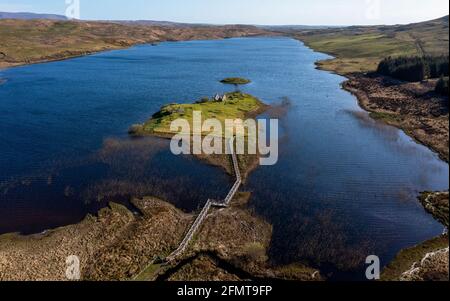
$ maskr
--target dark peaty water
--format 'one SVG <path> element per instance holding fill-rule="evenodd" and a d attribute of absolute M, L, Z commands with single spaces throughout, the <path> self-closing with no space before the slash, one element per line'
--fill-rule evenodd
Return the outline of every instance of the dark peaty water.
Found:
<path fill-rule="evenodd" d="M 195 210 L 209 198 L 223 196 L 232 180 L 220 170 L 186 157 L 174 157 L 168 150 L 167 141 L 156 139 L 129 139 L 125 133 L 132 123 L 142 122 L 163 105 L 172 102 L 188 102 L 231 89 L 217 82 L 224 77 L 239 76 L 250 78 L 254 83 L 242 89 L 269 103 L 277 103 L 283 98 L 288 98 L 292 105 L 281 121 L 280 160 L 276 166 L 259 168 L 251 176 L 246 188 L 253 192 L 251 207 L 275 226 L 270 255 L 274 263 L 289 263 L 304 260 L 341 272 L 340 277 L 361 278 L 365 258 L 372 254 L 380 255 L 384 265 L 402 248 L 414 245 L 441 233 L 443 229 L 420 205 L 416 198 L 419 191 L 448 189 L 449 172 L 447 164 L 426 148 L 417 144 L 397 129 L 374 122 L 358 106 L 354 97 L 339 88 L 342 77 L 315 69 L 314 62 L 328 56 L 314 52 L 295 40 L 284 38 L 256 38 L 172 43 L 163 43 L 157 47 L 142 46 L 59 62 L 15 68 L 0 72 L 0 77 L 8 79 L 0 88 L 0 189 L 0 233 L 16 231 L 30 233 L 80 221 L 86 213 L 94 212 L 111 201 L 126 201 L 133 196 L 154 195 L 167 199 L 186 211 Z"/>

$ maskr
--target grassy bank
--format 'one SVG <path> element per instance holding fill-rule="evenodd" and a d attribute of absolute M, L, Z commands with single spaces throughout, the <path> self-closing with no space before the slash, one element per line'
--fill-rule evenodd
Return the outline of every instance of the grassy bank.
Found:
<path fill-rule="evenodd" d="M 226 101 L 216 101 L 207 99 L 203 99 L 194 104 L 170 104 L 165 106 L 148 121 L 141 125 L 135 125 L 130 129 L 130 133 L 134 135 L 172 135 L 177 133 L 170 130 L 172 122 L 178 119 L 183 119 L 187 120 L 192 128 L 194 111 L 202 112 L 202 121 L 213 118 L 220 121 L 224 130 L 225 128 L 225 119 L 243 119 L 253 117 L 264 110 L 266 107 L 260 100 L 251 95 L 238 92 L 226 93 Z M 202 135 L 210 134 L 210 132 L 202 132 Z"/>
<path fill-rule="evenodd" d="M 449 53 L 448 42 L 449 31 L 448 26 L 448 16 L 443 18 L 426 22 L 408 25 L 386 26 L 351 27 L 345 28 L 318 30 L 310 30 L 287 32 L 292 36 L 305 42 L 305 44 L 317 51 L 327 53 L 336 57 L 335 59 L 318 62 L 319 67 L 325 70 L 332 71 L 342 75 L 358 72 L 367 72 L 376 71 L 380 61 L 387 57 L 404 56 L 441 55 Z"/>

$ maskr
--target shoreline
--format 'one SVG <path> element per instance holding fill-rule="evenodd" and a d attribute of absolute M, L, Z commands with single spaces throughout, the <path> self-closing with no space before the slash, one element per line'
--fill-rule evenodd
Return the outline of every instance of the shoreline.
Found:
<path fill-rule="evenodd" d="M 382 281 L 448 281 L 449 261 L 449 239 L 448 235 L 449 219 L 448 213 L 449 205 L 449 191 L 444 192 L 423 192 L 419 198 L 421 203 L 427 212 L 446 228 L 443 234 L 412 247 L 401 250 L 397 255 L 382 272 Z"/>
<path fill-rule="evenodd" d="M 135 46 L 149 44 L 151 43 L 144 43 L 142 44 L 136 44 L 125 47 L 121 47 L 115 48 L 114 47 L 98 50 L 86 51 L 82 51 L 79 53 L 75 53 L 71 55 L 53 58 L 43 58 L 43 59 L 30 62 L 11 63 L 1 64 L 0 62 L 0 71 L 4 71 L 12 68 L 28 66 L 48 63 L 57 62 L 78 58 L 84 57 L 105 52 L 128 49 Z"/>
<path fill-rule="evenodd" d="M 445 279 L 445 271 L 448 271 L 448 262 L 444 262 L 448 255 L 449 239 L 448 235 L 442 235 L 430 239 L 411 247 L 400 250 L 396 257 L 382 270 L 382 281 L 448 281 L 448 275 Z M 446 153 L 438 150 L 430 143 L 422 140 L 411 131 L 406 128 L 399 125 L 394 122 L 390 122 L 382 118 L 374 118 L 374 114 L 382 112 L 370 109 L 366 104 L 365 99 L 370 103 L 370 98 L 363 89 L 352 89 L 349 85 L 352 80 L 354 80 L 354 75 L 341 75 L 348 79 L 342 83 L 342 89 L 354 95 L 360 108 L 369 113 L 369 117 L 376 121 L 380 121 L 387 125 L 392 126 L 400 130 L 409 137 L 416 143 L 424 146 L 443 161 L 449 164 L 448 149 Z M 443 224 L 441 219 L 439 219 L 427 208 L 425 203 L 421 200 L 422 196 L 420 193 L 416 198 L 431 215 L 448 230 L 448 225 Z M 428 275 L 433 273 L 433 276 Z"/>
<path fill-rule="evenodd" d="M 396 257 L 382 270 L 382 281 L 398 281 L 437 280 L 432 277 L 441 277 L 448 282 L 448 259 L 445 263 L 445 258 L 448 258 L 449 238 L 447 233 L 440 236 L 432 238 L 412 247 L 400 250 Z M 418 144 L 422 145 L 438 156 L 440 160 L 449 163 L 448 137 L 448 111 L 446 116 L 447 122 L 447 141 L 443 150 L 438 148 L 439 143 L 433 143 L 429 141 L 425 141 L 411 130 L 407 128 L 399 122 L 390 121 L 386 118 L 375 118 L 375 114 L 379 114 L 380 117 L 387 112 L 374 104 L 374 108 L 369 107 L 373 103 L 369 94 L 361 87 L 366 87 L 357 80 L 365 79 L 370 80 L 370 72 L 341 73 L 331 68 L 326 68 L 326 62 L 336 61 L 340 59 L 335 54 L 319 51 L 315 49 L 304 40 L 294 36 L 291 37 L 301 42 L 312 51 L 322 53 L 332 57 L 329 59 L 316 61 L 315 64 L 317 70 L 328 72 L 346 78 L 341 84 L 341 89 L 350 93 L 355 97 L 359 107 L 363 110 L 367 112 L 372 119 L 394 127 L 400 130 Z M 442 217 L 438 216 L 435 212 L 446 210 L 446 214 L 448 214 L 448 191 L 446 192 L 422 193 L 417 196 L 417 200 L 422 204 L 423 208 L 448 230 L 448 224 L 444 223 Z M 443 203 L 433 206 L 430 210 L 430 205 L 427 201 L 427 194 L 432 196 L 446 194 L 447 198 Z M 387 87 L 379 86 L 381 92 Z M 379 76 L 382 78 L 391 80 L 389 77 Z"/>
<path fill-rule="evenodd" d="M 6 263 L 0 271 L 0 280 L 64 280 L 63 265 L 65 256 L 72 254 L 79 256 L 83 267 L 82 280 L 125 280 L 129 279 L 152 280 L 165 277 L 166 267 L 158 262 L 175 249 L 193 219 L 193 213 L 185 213 L 169 203 L 152 197 L 146 197 L 143 199 L 130 201 L 142 213 L 137 216 L 121 205 L 110 203 L 109 207 L 100 210 L 97 215 L 88 215 L 79 223 L 56 228 L 35 235 L 8 234 L 0 235 L 0 264 L 8 262 L 18 262 L 19 267 Z M 267 261 L 267 256 L 272 228 L 267 222 L 251 213 L 247 206 L 249 195 L 240 191 L 229 208 L 219 210 L 215 209 L 208 216 L 206 225 L 202 225 L 193 243 L 188 248 L 189 252 L 180 258 L 181 263 L 191 256 L 195 256 L 195 260 L 179 265 L 178 260 L 169 277 L 180 277 L 184 279 L 199 277 L 203 280 L 244 280 L 256 278 L 265 279 L 275 276 L 278 280 L 289 279 L 321 280 L 320 272 L 307 266 L 289 267 L 272 267 Z M 232 171 L 228 154 L 199 158 L 213 165 Z M 42 263 L 34 262 L 32 270 L 22 267 L 26 263 L 22 260 L 35 253 L 46 254 Z M 242 101 L 250 97 L 256 102 L 256 110 L 250 109 L 245 116 L 256 116 L 270 108 L 256 98 L 247 95 Z M 256 246 L 247 233 L 250 228 L 259 238 Z M 154 236 L 152 246 L 144 251 L 145 244 L 150 240 L 150 235 Z M 195 266 L 198 260 L 209 266 L 204 270 Z M 64 238 L 68 235 L 63 244 L 56 247 L 60 238 Z M 194 275 L 182 271 L 186 267 L 194 271 Z M 247 173 L 247 166 L 240 165 L 240 169 Z M 253 258 L 254 246 L 258 254 L 258 258 Z M 222 234 L 211 236 L 210 231 Z M 210 217 L 214 216 L 215 222 L 211 224 Z M 240 217 L 239 221 L 234 220 L 236 214 Z M 223 270 L 222 266 L 228 266 L 229 270 Z M 222 225 L 217 230 L 217 223 Z M 152 135 L 166 139 L 160 135 Z M 176 233 L 167 234 L 171 230 Z M 133 246 L 127 247 L 131 241 Z M 231 106 L 239 105 L 232 102 Z M 248 225 L 241 229 L 243 224 Z M 295 271 L 290 274 L 286 271 Z"/>
<path fill-rule="evenodd" d="M 59 228 L 39 234 L 23 236 L 15 233 L 0 235 L 0 280 L 13 281 L 66 281 L 66 257 L 74 255 L 80 257 L 81 281 L 149 281 L 160 280 L 245 281 L 249 279 L 262 279 L 321 281 L 323 279 L 318 269 L 304 265 L 272 266 L 268 260 L 267 254 L 272 235 L 272 226 L 256 215 L 246 206 L 251 193 L 239 192 L 228 208 L 212 210 L 201 227 L 195 239 L 182 257 L 171 265 L 165 266 L 161 260 L 176 248 L 195 216 L 183 212 L 166 201 L 151 197 L 132 200 L 133 204 L 140 210 L 140 215 L 134 214 L 123 206 L 112 202 L 95 216 L 89 215 L 80 223 Z"/>
<path fill-rule="evenodd" d="M 202 111 L 203 115 L 208 115 L 214 110 L 214 114 L 222 115 L 216 111 L 217 107 L 208 107 L 208 109 L 202 109 L 202 105 L 209 106 L 213 105 L 226 107 L 228 103 L 215 103 L 210 101 L 205 103 L 170 104 L 165 106 L 144 123 L 132 125 L 129 131 L 130 136 L 136 138 L 151 136 L 169 140 L 178 133 L 172 132 L 163 126 L 159 128 L 155 127 L 149 129 L 148 127 L 155 123 L 159 124 L 167 119 L 171 119 L 173 114 L 181 118 L 185 117 L 187 119 L 192 118 L 188 112 L 194 109 Z M 238 106 L 238 110 L 235 112 L 236 116 L 232 115 L 220 116 L 226 119 L 255 119 L 260 115 L 268 111 L 272 106 L 266 104 L 259 99 L 249 94 L 241 92 L 230 92 L 225 94 L 230 99 L 235 102 L 230 106 Z M 223 154 L 214 154 L 210 155 L 200 154 L 191 155 L 201 161 L 212 166 L 221 168 L 229 175 L 233 175 L 233 167 L 228 155 L 229 154 L 225 154 L 226 144 L 226 138 L 222 131 L 222 140 Z M 259 154 L 237 154 L 238 159 L 243 182 L 245 182 L 249 174 L 258 167 Z M 254 101 L 256 108 L 244 112 L 245 106 L 239 107 L 239 102 L 245 102 L 249 99 Z M 173 107 L 177 109 L 167 115 L 161 114 L 161 112 Z M 211 133 L 203 132 L 201 134 L 202 139 Z M 181 115 L 175 111 L 180 109 L 184 111 Z M 192 136 L 189 135 L 191 142 L 192 146 Z M 230 114 L 229 107 L 226 111 Z M 208 118 L 203 116 L 203 121 Z"/>
<path fill-rule="evenodd" d="M 254 38 L 267 36 L 269 37 L 278 35 L 269 32 L 265 33 L 261 33 L 244 35 L 239 35 L 228 37 L 195 38 L 175 40 L 173 39 L 162 40 L 146 41 L 139 41 L 132 43 L 128 43 L 125 45 L 113 45 L 100 49 L 85 50 L 81 51 L 72 50 L 54 54 L 48 57 L 44 57 L 32 61 L 16 62 L 13 63 L 9 62 L 0 62 L 0 71 L 4 71 L 12 68 L 35 65 L 63 61 L 107 52 L 119 50 L 124 50 L 139 46 L 146 45 L 156 47 L 163 43 L 167 43 L 171 42 L 175 43 L 193 41 L 203 41 L 224 40 L 236 38 Z M 68 55 L 64 55 L 65 52 Z"/>
<path fill-rule="evenodd" d="M 346 79 L 341 84 L 342 89 L 350 93 L 355 97 L 360 108 L 367 112 L 372 119 L 376 121 L 382 121 L 386 124 L 395 127 L 403 132 L 417 143 L 426 147 L 434 153 L 437 154 L 442 161 L 449 163 L 448 148 L 446 154 L 438 150 L 430 144 L 420 139 L 407 129 L 397 124 L 391 123 L 378 118 L 373 118 L 372 113 L 382 113 L 382 110 L 379 111 L 369 108 L 370 101 L 370 97 L 363 89 L 348 86 L 352 80 L 356 80 L 360 78 L 369 78 L 367 73 L 362 72 L 358 73 L 341 73 L 336 70 L 326 68 L 325 63 L 329 61 L 337 60 L 339 59 L 335 54 L 314 49 L 308 42 L 292 35 L 292 38 L 301 42 L 308 48 L 315 52 L 325 54 L 331 57 L 330 59 L 320 60 L 316 61 L 315 64 L 317 70 L 328 72 L 342 77 Z M 386 78 L 385 76 L 379 76 Z"/>
<path fill-rule="evenodd" d="M 347 76 L 349 75 L 342 75 L 336 72 L 325 70 L 327 69 L 323 69 L 318 65 L 316 65 L 318 70 L 326 71 L 334 73 L 338 75 L 343 76 L 347 78 L 347 81 L 343 83 L 343 85 L 347 82 L 351 80 L 352 79 Z M 367 110 L 362 106 L 361 101 L 357 95 L 355 95 L 359 104 L 360 107 L 366 111 L 371 112 Z M 52 61 L 47 61 L 43 62 L 31 63 L 32 64 L 37 64 L 51 62 L 56 61 L 54 60 Z M 107 51 L 111 51 L 116 50 L 118 49 L 109 49 L 100 51 L 99 52 Z M 69 57 L 67 58 L 63 58 L 59 60 L 71 59 L 76 57 Z M 79 57 L 87 55 L 96 54 L 94 53 L 89 53 L 91 54 L 86 54 L 78 56 Z M 345 90 L 353 94 L 352 92 L 348 90 L 344 87 L 341 87 Z M 23 64 L 25 65 L 14 66 L 12 67 L 17 67 L 27 65 L 29 64 Z M 397 127 L 398 128 L 405 132 L 407 134 L 405 130 L 401 128 Z M 135 46 L 138 44 L 130 46 L 131 47 Z M 127 49 L 125 48 L 118 48 L 121 49 Z M 0 85 L 1 83 L 1 78 L 0 80 Z M 144 43 L 142 44 L 146 44 L 148 43 Z M 2 237 L 1 235 L 0 238 Z"/>
<path fill-rule="evenodd" d="M 363 110 L 367 112 L 372 119 L 376 121 L 381 121 L 386 124 L 394 127 L 400 130 L 418 144 L 423 145 L 439 157 L 440 159 L 448 164 L 449 160 L 448 151 L 439 150 L 433 143 L 425 141 L 418 136 L 414 134 L 412 130 L 400 125 L 393 120 L 391 121 L 386 118 L 375 118 L 376 114 L 380 114 L 381 117 L 383 113 L 384 114 L 390 114 L 385 112 L 381 109 L 375 109 L 368 107 L 371 103 L 370 97 L 364 89 L 359 89 L 351 86 L 352 80 L 357 82 L 360 77 L 366 77 L 363 75 L 346 75 L 347 80 L 342 83 L 342 89 L 350 93 L 356 97 L 358 104 Z"/>

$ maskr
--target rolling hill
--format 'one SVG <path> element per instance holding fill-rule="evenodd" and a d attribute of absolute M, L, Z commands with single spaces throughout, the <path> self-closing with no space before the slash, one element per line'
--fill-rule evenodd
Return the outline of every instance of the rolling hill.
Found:
<path fill-rule="evenodd" d="M 128 23 L 83 21 L 33 20 L 4 19 L 0 21 L 0 68 L 5 67 L 63 59 L 111 49 L 125 48 L 137 44 L 167 41 L 220 39 L 224 38 L 248 36 L 267 34 L 264 30 L 251 26 L 230 25 L 226 26 L 209 26 L 201 25 L 181 26 L 169 25 L 163 26 L 152 23 L 132 22 Z"/>
<path fill-rule="evenodd" d="M 56 20 L 67 20 L 67 17 L 63 16 L 64 15 L 48 14 L 41 14 L 22 12 L 16 12 L 18 13 L 10 12 L 0 12 L 0 19 L 10 19 L 31 20 L 41 19 Z"/>
<path fill-rule="evenodd" d="M 410 55 L 440 55 L 449 53 L 449 17 L 446 16 L 442 18 L 430 21 L 406 25 L 384 26 L 357 26 L 319 30 L 286 30 L 285 33 L 305 42 L 309 46 L 318 51 L 328 53 L 336 57 L 336 59 L 318 63 L 321 68 L 343 74 L 355 72 L 361 72 L 374 71 L 380 61 L 384 58 L 389 56 Z"/>

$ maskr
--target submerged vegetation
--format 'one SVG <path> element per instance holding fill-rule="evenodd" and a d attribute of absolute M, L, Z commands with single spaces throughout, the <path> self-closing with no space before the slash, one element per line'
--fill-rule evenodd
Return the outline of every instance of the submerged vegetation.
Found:
<path fill-rule="evenodd" d="M 431 78 L 438 78 L 442 76 L 448 76 L 449 72 L 449 56 L 428 56 L 422 57 L 418 56 L 410 57 L 403 57 L 389 57 L 381 61 L 378 67 L 377 72 L 383 75 L 390 76 L 402 80 L 413 82 L 420 81 Z"/>
<path fill-rule="evenodd" d="M 436 92 L 442 95 L 447 96 L 449 95 L 449 78 L 448 76 L 446 77 L 441 77 L 436 86 Z"/>

